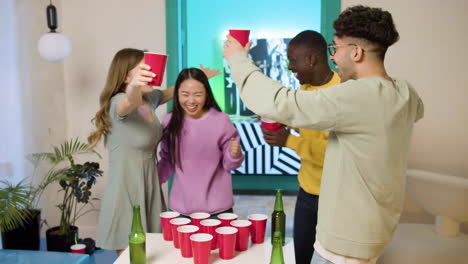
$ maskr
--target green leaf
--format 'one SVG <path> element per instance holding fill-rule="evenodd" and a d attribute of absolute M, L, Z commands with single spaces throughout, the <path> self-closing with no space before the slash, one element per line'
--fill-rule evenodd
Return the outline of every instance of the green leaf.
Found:
<path fill-rule="evenodd" d="M 31 218 L 31 212 L 27 210 L 28 200 L 29 202 L 28 196 L 30 192 L 30 188 L 24 184 L 24 179 L 15 185 L 7 181 L 0 181 L 0 183 L 3 187 L 0 190 L 0 231 L 4 232 L 12 230 L 24 224 L 24 222 Z"/>
<path fill-rule="evenodd" d="M 30 193 L 31 199 L 37 204 L 44 189 L 51 183 L 55 182 L 61 186 L 60 193 L 64 195 L 60 200 L 60 204 L 57 205 L 61 212 L 60 227 L 61 231 L 69 230 L 69 226 L 82 214 L 78 214 L 76 208 L 78 203 L 85 205 L 90 204 L 91 196 L 90 188 L 93 184 L 88 185 L 83 182 L 86 179 L 91 179 L 94 184 L 96 176 L 102 176 L 102 171 L 99 170 L 99 165 L 97 162 L 95 167 L 91 166 L 84 166 L 87 170 L 83 170 L 83 165 L 79 164 L 75 164 L 74 160 L 77 155 L 86 154 L 94 154 L 100 158 L 102 157 L 97 152 L 88 150 L 88 144 L 80 142 L 79 138 L 74 138 L 64 142 L 58 146 L 53 146 L 51 152 L 47 152 L 35 153 L 28 155 L 28 159 L 33 163 L 35 170 L 43 162 L 47 162 L 49 166 L 47 173 L 42 177 L 40 182 Z"/>

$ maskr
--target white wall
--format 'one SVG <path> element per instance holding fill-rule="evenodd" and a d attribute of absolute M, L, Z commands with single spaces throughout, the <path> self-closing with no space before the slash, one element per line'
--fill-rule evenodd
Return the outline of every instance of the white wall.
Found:
<path fill-rule="evenodd" d="M 44 0 L 37 1 L 21 0 L 16 0 L 16 21 L 17 25 L 16 29 L 17 37 L 18 81 L 21 94 L 21 101 L 22 119 L 17 121 L 22 122 L 23 128 L 22 132 L 24 148 L 26 154 L 33 152 L 50 150 L 49 148 L 51 144 L 57 144 L 63 141 L 66 136 L 66 118 L 64 94 L 65 89 L 63 76 L 64 70 L 63 63 L 51 63 L 44 60 L 39 56 L 37 45 L 38 39 L 45 33 L 49 31 L 46 21 L 46 7 L 50 1 Z M 54 1 L 58 9 L 60 9 L 60 1 Z M 62 19 L 59 15 L 59 27 Z"/>
<path fill-rule="evenodd" d="M 1 94 L 3 98 L 0 107 L 0 122 L 2 129 L 0 129 L 0 136 L 3 142 L 0 146 L 0 180 L 8 180 L 16 183 L 23 178 L 24 171 L 23 170 L 25 162 L 23 156 L 22 142 L 21 138 L 16 136 L 21 133 L 22 129 L 21 123 L 16 121 L 21 119 L 21 94 L 18 88 L 18 83 L 16 37 L 15 0 L 1 0 L 0 17 L 0 56 L 1 60 L 0 67 L 0 80 L 2 80 Z"/>

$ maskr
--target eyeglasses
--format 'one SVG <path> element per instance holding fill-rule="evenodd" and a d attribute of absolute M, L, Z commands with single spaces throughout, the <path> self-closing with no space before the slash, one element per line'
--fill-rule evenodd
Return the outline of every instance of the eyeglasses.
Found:
<path fill-rule="evenodd" d="M 330 55 L 333 56 L 336 54 L 336 50 L 338 47 L 342 47 L 342 45 L 333 44 L 329 44 L 328 46 L 327 44 L 327 48 Z M 358 47 L 358 45 L 356 44 L 351 43 L 346 45 L 350 46 L 354 46 Z M 362 49 L 363 51 L 365 50 L 363 49 Z"/>

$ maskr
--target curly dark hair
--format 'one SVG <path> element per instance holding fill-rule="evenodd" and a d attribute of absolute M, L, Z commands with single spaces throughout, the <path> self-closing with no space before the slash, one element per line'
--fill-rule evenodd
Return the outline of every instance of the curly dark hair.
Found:
<path fill-rule="evenodd" d="M 350 7 L 343 11 L 334 22 L 333 26 L 336 32 L 335 35 L 338 37 L 351 37 L 364 39 L 376 45 L 379 49 L 383 58 L 388 47 L 399 41 L 399 34 L 397 31 L 391 15 L 388 11 L 385 11 L 380 8 L 375 8 L 358 5 L 356 6 Z"/>

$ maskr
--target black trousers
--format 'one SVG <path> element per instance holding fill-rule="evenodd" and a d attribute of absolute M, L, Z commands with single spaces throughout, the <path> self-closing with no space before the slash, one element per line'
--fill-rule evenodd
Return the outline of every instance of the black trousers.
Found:
<path fill-rule="evenodd" d="M 294 229 L 293 233 L 295 254 L 296 264 L 310 264 L 314 251 L 314 245 L 316 237 L 316 231 L 318 207 L 319 196 L 306 193 L 301 187 L 300 189 L 297 198 L 294 215 Z"/>

